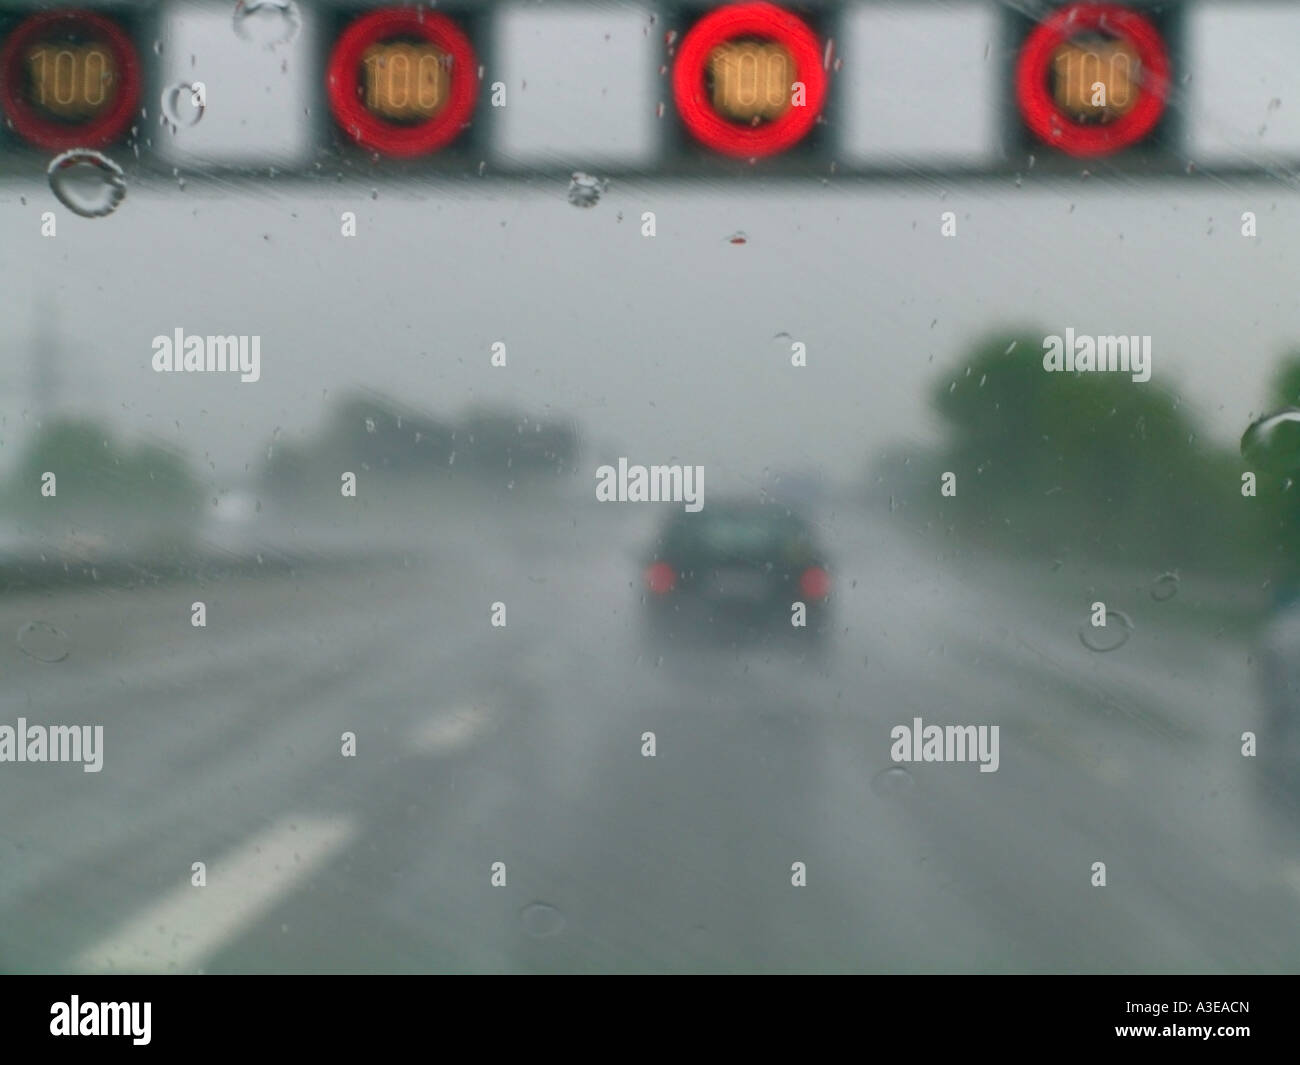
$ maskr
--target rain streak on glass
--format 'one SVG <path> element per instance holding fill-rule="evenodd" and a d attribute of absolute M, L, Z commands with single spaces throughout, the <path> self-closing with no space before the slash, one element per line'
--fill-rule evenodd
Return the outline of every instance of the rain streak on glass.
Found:
<path fill-rule="evenodd" d="M 1300 471 L 1300 409 L 1289 408 L 1264 417 L 1251 424 L 1243 434 L 1240 447 L 1243 458 L 1260 470 L 1276 474 L 1292 474 Z"/>
<path fill-rule="evenodd" d="M 194 127 L 202 118 L 205 111 L 205 103 L 202 92 L 192 83 L 179 83 L 165 90 L 162 96 L 162 120 L 171 126 L 173 133 L 179 128 Z"/>
<path fill-rule="evenodd" d="M 47 167 L 47 174 L 51 189 L 58 200 L 75 213 L 86 218 L 103 217 L 113 213 L 125 198 L 127 189 L 124 173 L 119 166 L 102 153 L 87 149 L 73 149 L 56 156 Z"/>
<path fill-rule="evenodd" d="M 907 769 L 901 766 L 893 766 L 878 773 L 871 781 L 871 789 L 877 795 L 888 798 L 896 798 L 910 794 L 915 788 L 915 778 Z"/>
<path fill-rule="evenodd" d="M 608 186 L 608 182 L 582 172 L 574 172 L 568 188 L 568 202 L 575 206 L 588 208 L 597 204 L 601 196 Z"/>
<path fill-rule="evenodd" d="M 1124 645 L 1132 634 L 1134 627 L 1132 620 L 1121 611 L 1105 609 L 1105 625 L 1093 626 L 1090 620 L 1081 627 L 1079 634 L 1081 642 L 1090 650 L 1097 652 L 1106 652 L 1115 650 Z"/>
<path fill-rule="evenodd" d="M 301 26 L 301 19 L 297 5 L 293 0 L 240 0 L 235 6 L 232 21 L 235 33 L 242 39 L 270 49 L 291 41 L 297 34 Z"/>
<path fill-rule="evenodd" d="M 535 938 L 544 938 L 556 935 L 563 929 L 565 922 L 563 912 L 551 905 L 540 902 L 534 902 L 524 908 L 520 915 L 521 923 L 526 934 Z"/>
<path fill-rule="evenodd" d="M 1179 575 L 1175 572 L 1167 572 L 1156 577 L 1151 586 L 1150 593 L 1152 599 L 1158 602 L 1163 602 L 1173 598 L 1178 593 L 1180 582 Z"/>
<path fill-rule="evenodd" d="M 17 643 L 20 649 L 30 657 L 42 662 L 53 663 L 67 658 L 70 652 L 70 640 L 62 631 L 45 622 L 33 621 L 27 623 L 20 628 L 17 635 Z"/>

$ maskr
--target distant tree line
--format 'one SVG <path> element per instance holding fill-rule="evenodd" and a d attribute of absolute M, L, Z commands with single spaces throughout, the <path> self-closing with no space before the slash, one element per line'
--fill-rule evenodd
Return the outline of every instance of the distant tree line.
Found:
<path fill-rule="evenodd" d="M 14 470 L 1 491 L 8 517 L 32 530 L 56 536 L 60 531 L 81 530 L 112 539 L 127 538 L 136 543 L 179 541 L 197 521 L 204 495 L 183 454 L 150 442 L 126 443 L 98 420 L 66 416 L 47 419 L 25 443 Z"/>
<path fill-rule="evenodd" d="M 488 482 L 535 481 L 576 471 L 580 439 L 576 427 L 564 420 L 540 420 L 514 410 L 480 407 L 453 421 L 446 421 L 382 396 L 350 395 L 334 408 L 321 433 L 305 444 L 272 442 L 264 472 L 269 487 L 289 493 L 326 479 L 335 483 L 341 470 L 376 471 L 417 476 L 458 477 Z"/>
<path fill-rule="evenodd" d="M 1043 334 L 1020 330 L 981 340 L 956 370 L 942 373 L 930 386 L 930 404 L 944 425 L 937 443 L 893 447 L 871 472 L 873 490 L 907 521 L 959 536 L 964 544 L 1011 554 L 1087 557 L 1166 570 L 1200 570 L 1285 585 L 1300 582 L 1300 422 L 1284 424 L 1255 454 L 1211 442 L 1165 378 L 1139 384 L 1123 373 L 1047 373 L 1043 367 Z M 1283 359 L 1264 405 L 1267 411 L 1300 405 L 1300 356 Z M 941 495 L 943 474 L 955 474 L 955 495 Z"/>

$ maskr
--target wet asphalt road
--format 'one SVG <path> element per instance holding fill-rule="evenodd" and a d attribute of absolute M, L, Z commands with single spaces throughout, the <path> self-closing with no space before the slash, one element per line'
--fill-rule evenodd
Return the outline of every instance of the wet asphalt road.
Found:
<path fill-rule="evenodd" d="M 364 514 L 328 526 L 336 544 L 366 545 L 369 558 L 325 564 L 319 541 L 303 550 L 319 564 L 130 588 L 68 587 L 0 598 L 0 723 L 104 724 L 104 768 L 0 763 L 0 969 L 4 971 L 356 972 L 507 971 L 1253 972 L 1300 969 L 1300 845 L 1284 820 L 1263 815 L 1254 762 L 1240 755 L 1240 734 L 1259 720 L 1250 647 L 1164 602 L 1130 603 L 1135 633 L 1119 650 L 1096 654 L 1079 641 L 1088 603 L 1043 564 L 952 567 L 894 525 L 887 508 L 837 507 L 822 522 L 835 563 L 836 641 L 824 662 L 785 646 L 685 646 L 661 655 L 641 628 L 639 553 L 654 511 L 578 501 L 436 507 L 399 519 Z M 1000 769 L 986 775 L 971 764 L 893 767 L 889 730 L 918 716 L 927 723 L 1000 725 Z M 14 634 L 34 620 L 64 633 L 66 658 L 44 662 L 24 651 Z M 267 524 L 266 537 L 310 542 L 299 527 Z M 207 628 L 189 625 L 193 601 L 206 602 Z M 207 887 L 190 886 L 192 862 L 206 862 Z M 505 628 L 488 624 L 494 601 L 507 604 Z M 340 756 L 342 733 L 356 733 L 356 757 Z M 1091 886 L 1095 861 L 1106 862 L 1107 886 Z M 792 863 L 805 862 L 807 886 L 792 886 Z M 656 757 L 642 757 L 643 733 L 655 733 Z"/>

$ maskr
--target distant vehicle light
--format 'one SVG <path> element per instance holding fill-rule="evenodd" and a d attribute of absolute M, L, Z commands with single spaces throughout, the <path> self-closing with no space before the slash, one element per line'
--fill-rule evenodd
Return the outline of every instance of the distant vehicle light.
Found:
<path fill-rule="evenodd" d="M 773 4 L 762 2 L 727 5 L 706 15 L 688 30 L 680 46 L 673 71 L 673 91 L 678 112 L 687 130 L 704 145 L 723 154 L 740 157 L 770 156 L 787 150 L 803 139 L 816 124 L 826 97 L 827 81 L 821 44 L 812 29 L 797 16 Z"/>
<path fill-rule="evenodd" d="M 800 590 L 807 599 L 814 600 L 821 600 L 827 598 L 830 593 L 830 576 L 824 569 L 814 566 L 803 571 L 800 578 Z"/>
<path fill-rule="evenodd" d="M 413 157 L 434 153 L 450 144 L 469 122 L 475 108 L 479 84 L 478 59 L 468 36 L 447 16 L 416 8 L 388 8 L 369 13 L 353 21 L 337 39 L 327 67 L 327 84 L 331 108 L 338 124 L 357 144 L 386 156 Z"/>
<path fill-rule="evenodd" d="M 647 589 L 653 593 L 659 595 L 665 594 L 673 589 L 676 583 L 676 573 L 672 566 L 664 562 L 656 562 L 646 569 L 645 580 Z"/>
<path fill-rule="evenodd" d="M 214 502 L 213 517 L 219 522 L 240 524 L 250 522 L 255 518 L 258 507 L 258 501 L 253 495 L 237 490 L 232 490 L 219 495 Z"/>
<path fill-rule="evenodd" d="M 79 147 L 100 148 L 118 139 L 130 126 L 136 114 L 141 82 L 139 58 L 131 41 L 120 25 L 105 16 L 86 11 L 60 11 L 38 14 L 24 20 L 6 38 L 0 52 L 0 105 L 17 135 L 39 148 L 56 151 Z"/>
<path fill-rule="evenodd" d="M 1126 7 L 1101 3 L 1080 3 L 1059 10 L 1029 33 L 1021 49 L 1016 72 L 1016 96 L 1027 129 L 1044 142 L 1074 157 L 1105 156 L 1140 142 L 1156 127 L 1166 108 L 1171 76 L 1169 55 L 1158 29 L 1145 17 Z"/>

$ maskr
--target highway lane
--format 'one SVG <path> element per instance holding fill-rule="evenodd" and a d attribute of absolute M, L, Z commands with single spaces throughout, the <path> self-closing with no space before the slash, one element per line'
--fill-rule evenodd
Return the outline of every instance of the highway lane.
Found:
<path fill-rule="evenodd" d="M 1296 839 L 1262 817 L 1238 735 L 1255 712 L 1248 648 L 1227 637 L 1169 630 L 1148 610 L 1124 648 L 1097 655 L 1078 641 L 1081 605 L 943 564 L 879 512 L 844 506 L 824 520 L 835 558 L 838 640 L 827 662 L 805 661 L 785 648 L 696 646 L 660 654 L 639 629 L 639 555 L 654 509 L 571 501 L 431 508 L 425 535 L 392 514 L 345 526 L 361 545 L 385 528 L 387 554 L 361 563 L 134 588 L 67 588 L 0 599 L 0 722 L 105 723 L 105 770 L 95 775 L 67 765 L 0 765 L 0 967 L 7 971 L 789 971 L 1294 971 L 1300 963 Z M 928 724 L 1000 724 L 1000 768 L 931 764 L 891 770 L 889 729 L 921 716 Z M 11 634 L 37 618 L 67 633 L 68 657 L 46 663 L 24 655 Z M 208 603 L 208 628 L 188 624 L 193 600 Z M 191 862 L 207 862 L 208 887 L 189 886 Z M 507 627 L 489 626 L 490 603 L 507 603 Z M 1108 886 L 1091 887 L 1091 864 L 1107 862 Z M 339 756 L 344 731 L 357 733 L 357 757 Z M 793 862 L 807 863 L 807 887 L 791 886 Z M 643 732 L 656 733 L 657 757 L 641 756 Z M 489 883 L 495 861 L 505 862 L 506 886 Z"/>

